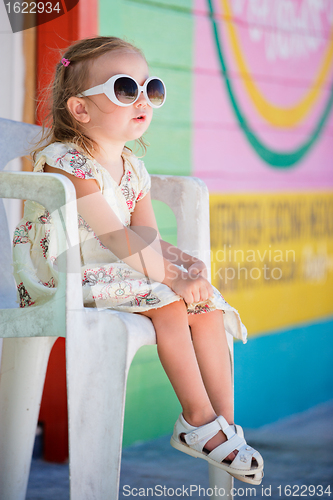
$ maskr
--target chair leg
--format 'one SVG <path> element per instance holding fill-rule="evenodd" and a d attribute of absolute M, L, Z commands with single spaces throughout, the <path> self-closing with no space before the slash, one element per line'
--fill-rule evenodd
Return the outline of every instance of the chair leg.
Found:
<path fill-rule="evenodd" d="M 91 310 L 75 319 L 75 312 L 69 321 L 66 342 L 66 354 L 69 424 L 70 489 L 70 500 L 118 500 L 124 410 L 126 378 L 126 363 L 128 336 L 126 327 L 122 321 L 104 312 L 97 315 Z"/>
<path fill-rule="evenodd" d="M 233 485 L 233 478 L 226 472 L 210 464 L 209 465 L 209 487 L 213 490 L 213 494 L 209 497 L 213 500 L 218 500 L 224 497 L 229 500 L 233 499 L 232 491 Z"/>
<path fill-rule="evenodd" d="M 0 498 L 8 500 L 24 500 L 26 495 L 32 453 L 42 393 L 49 355 L 56 338 L 48 337 L 39 338 L 9 338 L 3 340 L 0 385 Z"/>

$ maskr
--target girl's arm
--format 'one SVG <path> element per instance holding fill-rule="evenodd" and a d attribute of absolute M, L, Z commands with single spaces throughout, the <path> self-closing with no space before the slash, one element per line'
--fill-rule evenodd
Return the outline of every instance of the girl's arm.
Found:
<path fill-rule="evenodd" d="M 179 266 L 183 265 L 193 276 L 200 274 L 206 278 L 207 278 L 207 268 L 203 261 L 182 251 L 178 248 L 167 242 L 161 239 L 158 229 L 154 212 L 152 206 L 150 192 L 148 192 L 143 199 L 137 203 L 131 218 L 131 226 L 134 231 L 139 231 L 136 229 L 144 226 L 152 228 L 156 231 L 159 238 L 159 242 L 164 258 L 170 262 Z M 143 237 L 145 239 L 144 234 Z"/>
<path fill-rule="evenodd" d="M 104 245 L 113 253 L 131 267 L 152 279 L 167 285 L 184 298 L 187 303 L 197 302 L 208 298 L 212 293 L 211 285 L 202 277 L 190 277 L 184 272 L 164 258 L 158 247 L 147 243 L 137 232 L 125 227 L 111 208 L 101 193 L 96 180 L 80 179 L 62 170 L 45 165 L 44 171 L 65 175 L 74 184 L 76 191 L 78 211 Z"/>
<path fill-rule="evenodd" d="M 161 239 L 160 242 L 164 258 L 175 264 L 179 265 L 183 265 L 186 270 L 193 276 L 200 274 L 207 279 L 208 277 L 207 268 L 204 262 L 197 258 L 186 253 L 182 251 L 178 248 L 167 242 Z"/>

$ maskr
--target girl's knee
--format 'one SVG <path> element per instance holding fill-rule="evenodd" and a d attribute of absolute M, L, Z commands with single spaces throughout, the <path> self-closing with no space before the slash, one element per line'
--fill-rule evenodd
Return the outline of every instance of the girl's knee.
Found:
<path fill-rule="evenodd" d="M 198 314 L 193 314 L 189 315 L 189 325 L 195 327 L 196 325 L 200 326 L 202 323 L 210 326 L 213 325 L 220 325 L 223 329 L 224 327 L 224 317 L 223 319 L 224 314 L 222 310 L 215 309 L 215 310 L 202 313 Z"/>
<path fill-rule="evenodd" d="M 187 308 L 185 303 L 183 299 L 174 302 L 158 309 L 155 309 L 155 311 L 158 315 L 159 312 L 167 317 L 170 318 L 181 315 L 187 315 Z"/>
<path fill-rule="evenodd" d="M 172 309 L 179 310 L 180 310 L 187 313 L 187 307 L 185 302 L 184 299 L 180 299 L 168 305 L 172 307 Z"/>
<path fill-rule="evenodd" d="M 179 314 L 187 314 L 187 308 L 185 303 L 183 299 L 181 299 L 159 308 L 156 308 L 149 311 L 145 311 L 139 314 L 145 315 L 152 319 L 164 317 L 171 318 Z"/>

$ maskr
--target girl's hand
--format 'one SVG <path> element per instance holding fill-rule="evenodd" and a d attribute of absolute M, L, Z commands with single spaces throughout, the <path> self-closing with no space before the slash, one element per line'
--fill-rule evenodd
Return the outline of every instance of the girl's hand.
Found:
<path fill-rule="evenodd" d="M 172 290 L 183 298 L 187 304 L 195 303 L 198 302 L 207 301 L 208 298 L 213 296 L 213 289 L 211 285 L 206 278 L 199 273 L 191 275 L 184 272 L 178 276 L 172 281 L 171 286 Z"/>
<path fill-rule="evenodd" d="M 208 277 L 207 268 L 204 262 L 200 260 L 199 260 L 194 263 L 187 269 L 190 276 L 193 277 L 194 277 L 200 274 L 202 276 L 207 279 Z"/>

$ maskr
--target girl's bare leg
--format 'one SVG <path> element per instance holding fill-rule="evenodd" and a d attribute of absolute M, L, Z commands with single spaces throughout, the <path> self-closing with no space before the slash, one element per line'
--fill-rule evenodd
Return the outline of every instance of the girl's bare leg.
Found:
<path fill-rule="evenodd" d="M 210 400 L 216 414 L 221 415 L 231 424 L 234 422 L 233 399 L 231 365 L 229 350 L 224 327 L 223 312 L 218 309 L 212 312 L 193 315 L 189 315 L 189 323 L 191 327 L 193 343 L 202 378 Z"/>
<path fill-rule="evenodd" d="M 215 412 L 218 415 L 222 415 L 230 424 L 234 424 L 234 413 L 232 381 L 230 355 L 224 327 L 223 312 L 218 310 L 212 312 L 193 315 L 189 315 L 189 323 L 191 327 L 193 343 L 202 378 L 208 395 Z M 209 450 L 213 449 L 218 445 L 225 441 L 225 437 L 221 432 L 209 441 L 206 446 Z M 236 454 L 231 454 L 228 458 L 233 459 Z"/>
<path fill-rule="evenodd" d="M 164 307 L 152 310 L 143 314 L 151 318 L 153 322 L 157 338 L 157 349 L 160 360 L 182 406 L 184 418 L 192 425 L 198 426 L 213 420 L 216 416 L 206 391 L 201 375 L 192 342 L 190 329 L 189 328 L 186 307 L 182 299 Z"/>
<path fill-rule="evenodd" d="M 193 426 L 200 426 L 213 421 L 217 415 L 223 415 L 229 422 L 233 424 L 232 397 L 230 366 L 228 349 L 220 338 L 225 338 L 223 323 L 223 318 L 216 314 L 207 322 L 208 316 L 214 313 L 208 313 L 192 316 L 188 316 L 185 303 L 181 300 L 164 307 L 141 313 L 151 318 L 153 322 L 157 337 L 157 349 L 163 367 L 174 389 L 182 407 L 185 420 Z M 220 432 L 205 445 L 209 451 L 226 440 L 225 434 Z M 214 327 L 221 329 L 209 339 L 210 329 Z M 200 336 L 200 332 L 207 333 L 206 337 L 207 347 Z M 206 317 L 206 322 L 196 320 L 200 316 Z M 236 456 L 232 452 L 228 458 L 232 460 Z M 191 323 L 193 343 L 189 326 L 189 319 Z M 228 360 L 228 368 L 220 365 L 226 365 Z M 217 345 L 213 344 L 217 340 Z M 226 386 L 223 391 L 224 383 Z"/>

